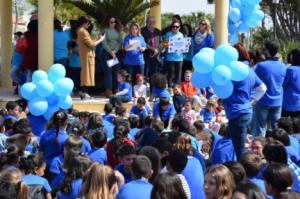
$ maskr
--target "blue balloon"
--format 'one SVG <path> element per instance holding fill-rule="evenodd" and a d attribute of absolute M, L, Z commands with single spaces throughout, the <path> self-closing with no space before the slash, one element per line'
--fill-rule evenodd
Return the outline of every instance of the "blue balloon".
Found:
<path fill-rule="evenodd" d="M 28 83 L 23 84 L 21 88 L 20 89 L 21 96 L 27 100 L 30 100 L 35 98 L 36 96 L 37 98 L 36 90 L 36 86 L 35 84 L 31 82 L 26 82 Z"/>
<path fill-rule="evenodd" d="M 241 4 L 240 0 L 231 0 L 230 4 L 232 7 L 240 9 L 241 5 Z"/>
<path fill-rule="evenodd" d="M 231 44 L 239 43 L 237 42 L 239 41 L 238 34 L 230 34 L 229 41 Z"/>
<path fill-rule="evenodd" d="M 36 90 L 37 94 L 41 97 L 48 97 L 52 94 L 54 90 L 54 86 L 53 85 L 49 80 L 45 79 L 46 80 L 42 80 L 38 82 Z"/>
<path fill-rule="evenodd" d="M 242 22 L 239 27 L 238 30 L 239 33 L 247 33 L 249 29 L 248 25 L 244 22 Z"/>
<path fill-rule="evenodd" d="M 214 56 L 215 50 L 212 48 L 206 47 L 204 48 L 203 48 L 198 52 L 203 53 L 207 53 L 213 56 Z"/>
<path fill-rule="evenodd" d="M 196 71 L 200 73 L 207 73 L 211 72 L 214 67 L 214 56 L 205 52 L 200 52 L 195 55 L 194 56 L 192 60 L 193 65 Z"/>
<path fill-rule="evenodd" d="M 233 61 L 229 67 L 231 71 L 232 75 L 231 79 L 234 81 L 241 81 L 245 79 L 246 79 L 249 74 L 249 66 L 242 62 L 238 61 Z"/>
<path fill-rule="evenodd" d="M 49 106 L 53 106 L 57 104 L 59 102 L 59 98 L 55 93 L 51 93 L 53 94 L 48 97 L 47 98 L 47 99 Z"/>
<path fill-rule="evenodd" d="M 57 80 L 55 83 L 54 90 L 55 94 L 62 97 L 63 96 L 70 95 L 74 87 L 74 85 L 73 81 L 69 78 L 64 78 Z"/>
<path fill-rule="evenodd" d="M 35 116 L 40 116 L 42 115 L 47 111 L 48 107 L 48 101 L 47 103 L 46 99 L 42 98 L 39 97 L 29 101 L 29 103 L 28 107 L 31 114 Z"/>
<path fill-rule="evenodd" d="M 228 30 L 230 35 L 233 34 L 237 34 L 238 32 L 238 24 L 237 23 L 229 22 L 229 25 Z"/>
<path fill-rule="evenodd" d="M 234 87 L 232 81 L 230 81 L 226 84 L 221 86 L 217 85 L 214 84 L 212 87 L 215 93 L 218 97 L 222 99 L 226 99 L 230 97 L 232 95 Z"/>
<path fill-rule="evenodd" d="M 60 64 L 55 64 L 51 66 L 48 71 L 48 79 L 53 83 L 54 83 L 59 79 L 64 78 L 66 74 L 66 71 L 64 66 Z"/>
<path fill-rule="evenodd" d="M 48 78 L 48 76 L 46 72 L 41 70 L 39 70 L 35 71 L 32 75 L 32 82 L 37 85 L 39 82 L 39 81 L 43 80 L 47 80 Z"/>
<path fill-rule="evenodd" d="M 237 50 L 233 47 L 229 45 L 221 45 L 216 48 L 214 58 L 215 66 L 222 65 L 229 66 L 232 61 L 237 61 L 239 55 Z"/>
<path fill-rule="evenodd" d="M 230 70 L 227 66 L 223 65 L 220 65 L 215 68 L 214 69 L 212 72 L 212 79 L 215 84 L 221 86 L 226 84 L 230 81 L 231 81 L 232 74 Z"/>
<path fill-rule="evenodd" d="M 43 116 L 46 120 L 50 120 L 55 112 L 59 110 L 60 109 L 56 106 L 50 106 L 52 107 L 48 107 L 47 111 L 43 114 Z"/>
<path fill-rule="evenodd" d="M 236 22 L 240 21 L 241 17 L 241 14 L 239 9 L 237 8 L 230 8 L 229 14 L 229 18 L 232 22 L 236 23 Z"/>
<path fill-rule="evenodd" d="M 205 88 L 212 85 L 213 83 L 212 79 L 211 78 L 211 73 L 207 73 L 203 74 L 202 73 L 194 72 L 192 75 L 191 80 L 192 84 L 198 88 Z"/>
<path fill-rule="evenodd" d="M 67 96 L 61 97 L 60 96 L 58 106 L 63 109 L 67 109 L 71 108 L 73 103 L 72 104 L 72 99 L 68 94 Z"/>

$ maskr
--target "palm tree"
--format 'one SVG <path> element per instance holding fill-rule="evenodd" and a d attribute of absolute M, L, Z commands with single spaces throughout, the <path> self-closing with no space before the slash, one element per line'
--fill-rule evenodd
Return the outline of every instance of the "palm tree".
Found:
<path fill-rule="evenodd" d="M 66 0 L 64 1 L 72 4 L 77 7 L 83 11 L 88 15 L 92 17 L 99 23 L 101 23 L 105 17 L 110 15 L 117 16 L 120 20 L 123 25 L 125 25 L 131 21 L 137 16 L 141 14 L 147 10 L 148 9 L 159 4 L 159 1 L 151 1 L 151 3 L 147 1 L 143 0 L 129 0 L 131 1 L 123 0 L 91 0 L 87 2 L 87 1 L 70 0 Z"/>

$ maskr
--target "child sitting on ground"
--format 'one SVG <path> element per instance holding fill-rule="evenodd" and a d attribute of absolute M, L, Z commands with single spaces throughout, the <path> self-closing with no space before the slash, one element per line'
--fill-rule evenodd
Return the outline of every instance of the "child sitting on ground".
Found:
<path fill-rule="evenodd" d="M 165 97 L 161 97 L 163 98 L 160 98 L 159 102 L 157 102 L 154 104 L 153 111 L 153 117 L 157 119 L 159 119 L 164 122 L 164 127 L 170 129 L 171 127 L 171 123 L 176 113 L 176 111 L 173 104 L 170 103 L 169 98 Z"/>
<path fill-rule="evenodd" d="M 177 85 L 174 85 L 173 90 L 174 95 L 173 96 L 173 102 L 175 109 L 177 113 L 181 113 L 183 107 L 186 99 L 185 95 L 182 92 L 179 84 L 175 84 Z"/>
<path fill-rule="evenodd" d="M 6 113 L 3 117 L 3 121 L 4 120 L 8 118 L 11 118 L 16 121 L 20 120 L 19 119 L 19 110 L 20 108 L 18 104 L 16 103 L 18 102 L 10 101 L 9 102 L 8 101 L 6 105 L 7 115 Z"/>
<path fill-rule="evenodd" d="M 110 98 L 110 102 L 114 107 L 122 105 L 122 103 L 124 103 L 128 102 L 132 100 L 132 94 L 131 79 L 130 75 L 124 70 L 119 70 L 117 75 L 118 87 L 118 92 Z"/>
<path fill-rule="evenodd" d="M 129 133 L 130 139 L 134 140 L 134 138 L 137 132 L 141 130 L 139 127 L 140 127 L 139 122 L 140 124 L 139 117 L 136 115 L 131 115 L 129 118 L 130 127 L 130 131 Z"/>
<path fill-rule="evenodd" d="M 112 113 L 113 111 L 113 105 L 109 103 L 106 103 L 104 107 L 104 111 L 105 113 L 102 117 L 102 119 L 107 121 L 111 123 L 112 123 L 115 117 L 116 116 Z"/>
<path fill-rule="evenodd" d="M 190 124 L 191 125 L 193 125 L 196 120 L 196 113 L 193 109 L 192 111 L 192 104 L 190 100 L 187 100 L 186 102 L 185 100 L 184 107 L 181 113 L 182 117 L 186 119 Z"/>
<path fill-rule="evenodd" d="M 209 124 L 214 121 L 215 121 L 216 116 L 215 112 L 215 108 L 216 106 L 214 101 L 213 100 L 209 100 L 206 105 L 205 108 L 202 109 L 200 113 L 201 121 L 202 119 L 204 123 Z"/>
<path fill-rule="evenodd" d="M 137 100 L 137 104 L 133 105 L 133 106 L 130 111 L 130 115 L 132 115 L 133 114 L 138 116 L 142 127 L 143 125 L 144 127 L 144 122 L 145 118 L 149 115 L 151 111 L 149 105 L 147 105 L 145 98 L 141 97 L 140 96 Z"/>
<path fill-rule="evenodd" d="M 154 98 L 162 98 L 160 97 L 165 96 L 169 98 L 170 98 L 171 95 L 167 89 L 167 80 L 164 74 L 160 73 L 155 73 L 151 78 L 151 85 L 152 89 L 151 91 Z"/>
<path fill-rule="evenodd" d="M 146 100 L 147 94 L 147 87 L 144 83 L 144 76 L 140 74 L 137 74 L 136 77 L 136 85 L 134 85 L 134 96 L 135 100 L 141 97 L 145 98 Z"/>
<path fill-rule="evenodd" d="M 118 170 L 123 175 L 125 179 L 125 183 L 127 183 L 131 181 L 132 180 L 131 169 L 132 164 L 133 160 L 136 156 L 136 153 L 134 147 L 131 145 L 125 144 L 123 145 L 122 145 L 117 153 L 118 158 L 120 163 L 116 166 L 116 170 Z"/>
<path fill-rule="evenodd" d="M 101 164 L 107 164 L 107 156 L 106 151 L 104 148 L 106 144 L 107 140 L 107 136 L 106 135 L 103 131 L 102 129 L 98 128 L 99 129 L 95 129 L 93 133 L 92 132 L 91 137 L 93 148 L 88 154 L 91 159 L 95 162 L 97 162 Z"/>

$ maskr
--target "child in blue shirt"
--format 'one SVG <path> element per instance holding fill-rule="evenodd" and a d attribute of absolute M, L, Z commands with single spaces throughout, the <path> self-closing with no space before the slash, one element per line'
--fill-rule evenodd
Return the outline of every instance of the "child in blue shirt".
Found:
<path fill-rule="evenodd" d="M 38 190 L 45 194 L 44 195 L 45 198 L 51 198 L 51 192 L 52 190 L 47 179 L 43 178 L 45 169 L 46 169 L 46 164 L 43 157 L 42 153 L 36 153 L 38 154 L 33 154 L 28 156 L 26 159 L 22 159 L 21 164 L 21 170 L 23 170 L 25 174 L 22 178 L 22 179 L 26 184 L 29 188 L 30 192 L 30 195 L 35 195 L 31 192 L 33 191 L 37 191 L 36 187 L 38 184 L 42 188 Z"/>
<path fill-rule="evenodd" d="M 164 122 L 164 127 L 166 128 L 170 128 L 171 126 L 171 122 L 173 119 L 176 113 L 176 111 L 174 107 L 174 105 L 169 102 L 169 98 L 165 97 L 161 97 L 163 98 L 160 98 L 159 102 L 157 102 L 154 104 L 153 111 L 153 117 L 159 119 Z"/>
<path fill-rule="evenodd" d="M 138 132 L 142 129 L 139 128 L 140 124 L 140 121 L 138 116 L 136 115 L 131 115 L 129 118 L 130 127 L 130 131 L 128 135 L 130 139 L 134 140 L 134 138 L 137 132 Z"/>
<path fill-rule="evenodd" d="M 106 135 L 103 131 L 102 129 L 95 129 L 92 135 L 91 134 L 93 149 L 89 152 L 88 156 L 91 158 L 92 161 L 97 162 L 101 164 L 107 164 L 107 158 L 106 151 L 104 148 L 106 144 L 107 140 L 107 136 Z"/>
<path fill-rule="evenodd" d="M 3 120 L 3 124 L 4 126 L 5 132 L 4 134 L 8 137 L 12 136 L 13 134 L 14 136 L 13 127 L 16 122 L 17 121 L 12 118 L 5 118 L 7 119 Z"/>
<path fill-rule="evenodd" d="M 151 191 L 153 186 L 148 181 L 152 174 L 152 172 L 153 174 L 151 161 L 145 156 L 140 155 L 136 157 L 135 157 L 132 163 L 132 168 L 133 180 L 122 186 L 119 191 L 117 197 L 117 199 L 121 199 L 146 198 L 144 199 L 150 198 L 151 194 Z"/>
<path fill-rule="evenodd" d="M 125 183 L 127 183 L 131 181 L 132 179 L 131 171 L 133 159 L 136 157 L 136 153 L 134 147 L 128 144 L 126 144 L 122 146 L 121 147 L 118 154 L 120 160 L 120 164 L 116 166 L 116 170 L 117 170 L 123 175 L 125 179 Z"/>
<path fill-rule="evenodd" d="M 84 137 L 85 131 L 86 133 L 84 126 L 78 122 L 78 123 L 73 124 L 71 128 L 71 134 L 78 136 L 79 136 L 82 141 L 83 144 L 81 150 L 84 154 L 88 154 L 91 149 L 91 145 L 89 141 Z"/>
<path fill-rule="evenodd" d="M 122 103 L 128 102 L 132 100 L 132 88 L 130 82 L 130 75 L 124 70 L 119 70 L 117 75 L 118 87 L 118 92 L 110 98 L 110 103 L 114 106 L 118 106 L 122 105 Z"/>
<path fill-rule="evenodd" d="M 130 111 L 130 115 L 132 115 L 133 114 L 138 116 L 140 121 L 140 126 L 144 126 L 144 122 L 145 118 L 149 115 L 151 111 L 149 106 L 146 103 L 146 102 L 145 98 L 141 97 L 140 96 L 137 100 L 137 104 L 133 105 L 133 106 Z"/>
<path fill-rule="evenodd" d="M 48 130 L 43 134 L 42 135 L 40 139 L 39 149 L 42 153 L 43 151 L 44 156 L 47 166 L 50 166 L 51 161 L 57 156 L 61 154 L 63 150 L 63 145 L 66 140 L 67 140 L 68 136 L 66 130 L 68 118 L 67 114 L 63 111 L 57 111 L 52 117 L 52 125 L 50 129 Z"/>
<path fill-rule="evenodd" d="M 209 100 L 206 105 L 206 107 L 201 110 L 200 115 L 203 121 L 208 124 L 214 121 L 215 121 L 216 117 L 215 111 L 216 105 L 214 101 L 210 100 Z"/>
<path fill-rule="evenodd" d="M 135 82 L 136 76 L 138 74 L 144 74 L 144 66 L 145 64 L 143 52 L 145 51 L 146 47 L 146 43 L 144 39 L 140 34 L 140 26 L 136 23 L 134 23 L 130 25 L 130 33 L 124 38 L 123 47 L 124 48 L 126 52 L 124 60 L 124 62 L 127 72 L 131 75 L 132 75 L 134 81 L 132 82 Z M 139 46 L 136 48 L 132 47 L 134 42 L 139 43 Z"/>
<path fill-rule="evenodd" d="M 57 194 L 57 198 L 60 199 L 75 199 L 81 196 L 82 182 L 82 178 L 84 174 L 88 169 L 92 162 L 89 158 L 83 155 L 79 155 L 77 156 L 72 158 L 71 162 L 70 160 L 70 165 L 68 165 L 67 171 L 60 187 L 60 189 L 58 193 Z"/>
<path fill-rule="evenodd" d="M 19 110 L 20 108 L 17 102 L 12 101 L 8 101 L 10 102 L 7 102 L 6 106 L 7 114 L 4 115 L 2 119 L 3 121 L 7 119 L 7 118 L 11 118 L 15 121 L 18 121 L 19 117 L 18 118 L 19 114 Z"/>
<path fill-rule="evenodd" d="M 102 119 L 111 123 L 112 123 L 115 118 L 115 116 L 116 115 L 112 114 L 113 109 L 113 105 L 109 103 L 106 103 L 104 107 L 105 116 L 104 114 L 102 117 Z"/>

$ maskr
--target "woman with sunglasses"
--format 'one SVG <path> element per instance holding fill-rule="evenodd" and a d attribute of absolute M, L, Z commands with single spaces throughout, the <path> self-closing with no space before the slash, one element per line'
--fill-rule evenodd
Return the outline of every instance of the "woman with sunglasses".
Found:
<path fill-rule="evenodd" d="M 171 38 L 175 39 L 182 38 L 184 37 L 182 33 L 178 30 L 180 30 L 180 22 L 172 22 L 171 27 L 171 31 L 168 32 L 163 36 L 164 46 L 166 49 L 166 64 L 165 66 L 167 75 L 168 83 L 169 88 L 170 88 L 175 84 L 177 84 L 181 82 L 182 65 L 183 59 L 183 53 L 179 52 L 171 52 L 173 53 L 168 52 L 169 41 Z"/>
<path fill-rule="evenodd" d="M 103 41 L 103 45 L 104 51 L 103 49 L 102 55 L 104 66 L 104 84 L 106 91 L 105 93 L 106 97 L 110 97 L 112 95 L 112 91 L 113 89 L 117 89 L 117 72 L 119 68 L 119 64 L 112 67 L 107 66 L 107 61 L 112 59 L 116 59 L 119 51 L 122 47 L 123 38 L 122 31 L 122 26 L 118 18 L 114 16 L 109 16 L 104 19 L 104 32 L 106 36 L 105 40 Z"/>
<path fill-rule="evenodd" d="M 198 53 L 201 49 L 206 47 L 213 48 L 214 46 L 214 36 L 211 30 L 211 28 L 209 20 L 205 19 L 201 19 L 199 23 L 199 27 L 194 34 L 193 39 L 193 49 L 194 55 Z"/>

